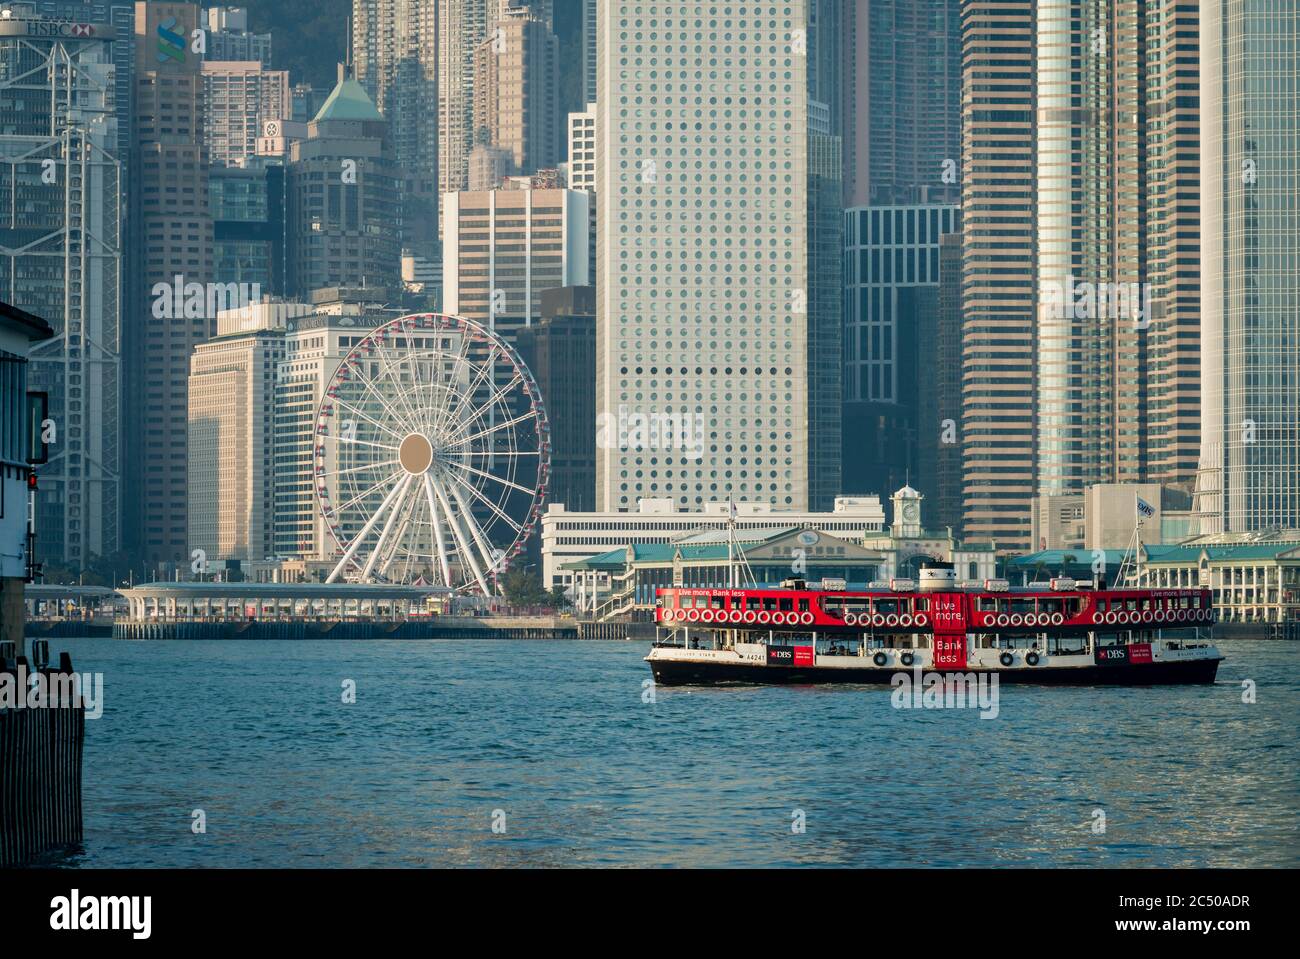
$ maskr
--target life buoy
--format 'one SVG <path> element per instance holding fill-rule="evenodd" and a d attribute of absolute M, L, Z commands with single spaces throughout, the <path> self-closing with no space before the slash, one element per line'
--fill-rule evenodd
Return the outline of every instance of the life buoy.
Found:
<path fill-rule="evenodd" d="M 771 612 L 771 622 L 775 625 L 783 625 L 785 621 L 785 616 L 783 612 L 779 611 Z"/>
<path fill-rule="evenodd" d="M 755 610 L 750 609 L 746 609 L 743 614 L 743 621 L 751 624 L 755 622 L 757 618 L 757 614 Z"/>
<path fill-rule="evenodd" d="M 715 615 L 714 611 L 710 608 L 707 608 L 700 612 L 700 621 L 708 623 L 713 622 Z"/>
<path fill-rule="evenodd" d="M 1025 657 L 1025 661 L 1028 666 L 1034 666 L 1038 665 L 1040 658 L 1037 651 L 1031 650 Z"/>
<path fill-rule="evenodd" d="M 1112 625 L 1116 623 L 1118 619 L 1118 615 L 1117 612 L 1112 610 L 1105 614 L 1105 622 Z"/>
<path fill-rule="evenodd" d="M 700 610 L 692 608 L 687 611 L 687 619 L 692 622 L 698 621 L 700 617 Z"/>
<path fill-rule="evenodd" d="M 1105 615 L 1102 611 L 1098 611 L 1093 613 L 1092 620 L 1094 624 L 1102 624 L 1105 620 Z"/>
<path fill-rule="evenodd" d="M 899 619 L 898 615 L 894 614 L 888 614 L 886 617 L 886 625 L 890 627 L 894 627 L 898 625 Z"/>
<path fill-rule="evenodd" d="M 768 610 L 757 611 L 757 619 L 760 624 L 768 624 L 771 620 L 771 614 Z"/>
<path fill-rule="evenodd" d="M 729 620 L 734 623 L 742 622 L 742 612 L 738 609 L 732 609 L 729 614 Z"/>
<path fill-rule="evenodd" d="M 903 666 L 909 667 L 913 665 L 915 661 L 915 657 L 913 653 L 909 651 L 906 651 L 901 654 L 900 661 Z"/>
<path fill-rule="evenodd" d="M 926 626 L 928 621 L 925 613 L 916 613 L 913 620 L 915 626 L 922 627 Z"/>
<path fill-rule="evenodd" d="M 1014 661 L 1013 655 L 1009 652 L 1004 651 L 999 657 L 999 661 L 1003 667 L 1009 667 L 1013 665 Z"/>
<path fill-rule="evenodd" d="M 1009 618 L 1009 622 L 1011 626 L 1016 627 L 1020 626 L 1025 622 L 1025 618 L 1020 614 L 1011 614 Z"/>
<path fill-rule="evenodd" d="M 1053 625 L 1059 625 L 1063 624 L 1065 618 L 1063 614 L 1059 612 L 1052 614 L 1051 621 Z"/>
<path fill-rule="evenodd" d="M 810 611 L 806 611 L 801 615 L 800 619 L 803 625 L 811 625 L 815 620 L 814 614 Z"/>
<path fill-rule="evenodd" d="M 857 615 L 851 612 L 845 614 L 844 619 L 846 625 L 857 625 Z"/>
<path fill-rule="evenodd" d="M 1010 617 L 1004 613 L 998 615 L 996 621 L 998 626 L 1005 627 L 1009 625 Z"/>
<path fill-rule="evenodd" d="M 877 628 L 885 625 L 885 615 L 877 613 L 872 616 L 872 625 Z"/>
<path fill-rule="evenodd" d="M 899 624 L 903 627 L 910 627 L 913 622 L 913 617 L 909 614 L 902 614 L 899 618 Z"/>
<path fill-rule="evenodd" d="M 1142 619 L 1144 623 L 1151 623 L 1154 619 L 1154 615 L 1152 611 L 1148 609 L 1142 612 Z"/>
<path fill-rule="evenodd" d="M 873 659 L 874 664 L 878 667 L 882 667 L 886 665 L 888 661 L 887 655 L 883 652 L 878 651 L 874 654 Z"/>

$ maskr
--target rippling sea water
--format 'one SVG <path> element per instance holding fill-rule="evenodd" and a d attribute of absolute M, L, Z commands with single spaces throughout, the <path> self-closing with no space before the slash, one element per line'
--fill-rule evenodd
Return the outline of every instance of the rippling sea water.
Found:
<path fill-rule="evenodd" d="M 73 639 L 50 644 L 71 652 L 76 670 L 104 673 L 104 716 L 87 724 L 84 777 L 85 843 L 56 864 L 95 867 L 746 866 L 1295 866 L 1300 863 L 1298 735 L 1300 646 L 1278 642 L 1229 642 L 1214 686 L 1125 689 L 1003 687 L 998 719 L 981 721 L 976 710 L 894 710 L 889 688 L 660 688 L 644 703 L 645 643 L 447 641 L 138 643 Z M 1242 703 L 1242 680 L 1257 683 L 1257 703 Z M 356 704 L 341 702 L 344 680 L 356 682 Z M 195 809 L 206 814 L 206 834 L 190 830 Z M 1105 834 L 1093 833 L 1096 808 L 1105 812 Z M 796 809 L 804 812 L 805 832 L 791 831 Z M 492 831 L 497 810 L 504 812 L 505 833 Z"/>

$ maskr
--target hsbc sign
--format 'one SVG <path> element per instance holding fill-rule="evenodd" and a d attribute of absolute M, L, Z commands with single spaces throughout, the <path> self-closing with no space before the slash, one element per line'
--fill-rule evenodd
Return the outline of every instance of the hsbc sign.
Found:
<path fill-rule="evenodd" d="M 0 20 L 0 36 L 23 36 L 35 38 L 60 39 L 81 39 L 114 40 L 117 36 L 116 28 L 112 24 L 96 23 L 76 23 L 64 21 L 42 20 Z"/>

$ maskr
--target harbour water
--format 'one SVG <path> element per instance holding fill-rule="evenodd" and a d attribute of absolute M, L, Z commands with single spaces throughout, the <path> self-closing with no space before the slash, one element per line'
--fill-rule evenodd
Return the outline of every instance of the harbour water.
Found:
<path fill-rule="evenodd" d="M 136 643 L 95 639 L 51 641 L 52 656 L 69 649 L 77 671 L 104 673 L 103 717 L 87 723 L 84 777 L 85 843 L 53 865 L 96 867 L 769 866 L 1300 866 L 1300 765 L 1295 731 L 1300 712 L 1300 645 L 1234 640 L 1214 686 L 1122 689 L 1003 687 L 998 719 L 981 719 L 978 710 L 895 710 L 888 688 L 647 688 L 644 643 L 467 641 L 209 642 Z M 1254 682 L 1256 703 L 1243 703 L 1243 680 Z"/>

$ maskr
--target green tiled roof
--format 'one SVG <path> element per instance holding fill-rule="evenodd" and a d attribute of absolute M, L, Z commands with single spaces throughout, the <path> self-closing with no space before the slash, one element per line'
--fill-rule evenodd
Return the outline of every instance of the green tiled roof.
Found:
<path fill-rule="evenodd" d="M 382 121 L 383 117 L 374 105 L 362 86 L 354 79 L 345 79 L 336 86 L 322 106 L 315 118 L 317 122 L 324 120 L 367 121 Z"/>
<path fill-rule="evenodd" d="M 1203 552 L 1212 562 L 1264 560 L 1275 559 L 1287 553 L 1300 551 L 1300 544 L 1268 544 L 1216 545 L 1155 546 L 1147 547 L 1146 562 L 1158 564 L 1188 564 L 1198 562 Z"/>
<path fill-rule="evenodd" d="M 1094 559 L 1093 551 L 1081 548 L 1075 549 L 1064 549 L 1044 550 L 1008 560 L 1008 565 L 1020 569 L 1031 569 L 1041 563 L 1046 568 L 1064 565 L 1066 556 L 1072 556 L 1073 560 L 1068 564 L 1074 566 L 1090 566 Z M 1124 550 L 1103 550 L 1106 564 L 1118 566 L 1124 559 Z"/>

